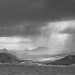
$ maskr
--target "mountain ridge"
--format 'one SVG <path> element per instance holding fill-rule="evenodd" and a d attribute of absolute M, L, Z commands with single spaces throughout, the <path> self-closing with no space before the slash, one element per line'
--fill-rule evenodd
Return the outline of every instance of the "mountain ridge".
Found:
<path fill-rule="evenodd" d="M 30 63 L 35 64 L 37 63 L 43 65 L 41 64 L 48 65 L 70 65 L 75 64 L 75 55 L 67 55 L 63 57 L 59 56 L 61 55 L 52 57 L 55 58 L 56 58 L 56 59 L 52 61 L 50 60 L 46 60 L 40 61 L 42 60 L 35 60 L 37 61 L 30 59 L 32 60 L 25 59 L 27 60 L 23 59 L 25 60 L 22 60 L 16 57 L 16 55 L 12 54 L 5 49 L 4 48 L 3 52 L 0 52 L 0 63 L 2 64 L 6 63 L 5 64 L 9 63 L 7 64 L 25 64 L 23 65 L 27 64 L 25 63 L 32 64 Z M 47 59 L 49 58 L 44 58 Z M 60 57 L 60 58 L 59 59 L 59 57 Z"/>
<path fill-rule="evenodd" d="M 75 64 L 75 55 L 67 55 L 69 56 L 65 56 L 65 57 L 58 60 L 57 60 L 50 62 L 51 61 L 40 62 L 43 63 L 45 65 L 70 65 Z"/>

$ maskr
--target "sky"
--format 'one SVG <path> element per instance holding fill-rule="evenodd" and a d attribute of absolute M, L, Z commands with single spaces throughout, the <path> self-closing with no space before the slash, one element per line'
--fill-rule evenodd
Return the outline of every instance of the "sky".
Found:
<path fill-rule="evenodd" d="M 57 1 L 55 0 L 1 0 L 0 3 L 0 36 L 11 35 L 33 35 L 38 34 L 40 33 L 38 29 L 41 27 L 47 25 L 45 24 L 41 24 L 44 22 L 51 21 L 49 22 L 54 21 L 61 20 L 70 19 L 74 19 L 75 13 L 75 8 L 74 10 L 75 5 L 75 1 L 73 0 L 60 0 L 62 1 L 58 0 Z"/>
<path fill-rule="evenodd" d="M 74 53 L 75 51 L 74 52 L 75 47 L 74 43 L 75 39 L 75 20 L 75 1 L 73 0 L 0 0 L 0 48 L 2 49 L 7 48 L 5 49 L 11 50 L 17 52 L 18 57 L 24 57 L 20 55 L 25 55 L 25 53 L 34 54 L 34 55 L 41 54 L 57 55 L 58 54 L 67 52 L 68 53 Z"/>

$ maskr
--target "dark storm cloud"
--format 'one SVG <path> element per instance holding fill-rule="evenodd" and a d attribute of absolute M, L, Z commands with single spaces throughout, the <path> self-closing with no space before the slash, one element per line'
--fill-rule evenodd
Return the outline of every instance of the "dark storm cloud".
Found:
<path fill-rule="evenodd" d="M 19 35 L 22 36 L 27 36 L 36 35 L 40 35 L 40 29 L 41 27 L 47 25 L 45 23 L 35 22 L 23 22 L 25 23 L 20 24 L 22 23 L 17 23 L 16 25 L 16 23 L 11 25 L 11 24 L 6 25 L 4 26 L 0 26 L 0 36 L 15 36 L 13 35 L 17 36 Z"/>
<path fill-rule="evenodd" d="M 0 20 L 3 24 L 5 22 L 6 23 L 10 21 L 21 20 L 34 20 L 32 21 L 36 20 L 40 20 L 38 21 L 43 20 L 47 20 L 45 19 L 50 20 L 56 20 L 60 18 L 75 16 L 75 2 L 72 0 L 73 1 L 69 0 L 35 0 L 37 1 L 33 0 L 0 0 Z"/>
<path fill-rule="evenodd" d="M 40 23 L 43 21 L 47 21 L 45 20 L 51 21 L 58 20 L 66 18 L 74 18 L 75 16 L 75 1 L 71 0 L 0 0 L 0 34 L 3 35 L 11 35 L 9 34 L 13 35 L 20 34 L 26 35 L 25 34 L 33 35 L 31 34 L 37 34 L 41 32 L 38 29 L 42 26 L 47 25 L 45 24 L 37 24 L 37 22 L 41 22 Z M 24 21 L 25 22 L 28 21 L 30 23 L 32 22 L 30 21 L 35 22 L 36 22 L 34 25 L 33 23 L 31 24 L 26 24 L 26 22 L 24 25 Z M 22 25 L 23 22 L 24 26 L 23 28 L 23 26 L 19 26 L 15 27 L 17 25 Z"/>

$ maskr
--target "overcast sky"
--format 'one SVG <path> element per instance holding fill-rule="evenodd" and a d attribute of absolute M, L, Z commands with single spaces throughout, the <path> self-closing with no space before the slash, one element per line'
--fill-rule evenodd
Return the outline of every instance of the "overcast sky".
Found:
<path fill-rule="evenodd" d="M 27 35 L 25 34 L 29 35 L 27 34 L 31 35 L 29 34 L 33 35 L 37 33 L 37 34 L 39 33 L 38 28 L 39 27 L 47 24 L 40 24 L 40 22 L 51 21 L 62 20 L 67 19 L 71 19 L 75 17 L 75 1 L 73 0 L 0 0 L 0 34 L 1 36 L 6 35 Z M 19 26 L 16 26 L 17 25 Z"/>
<path fill-rule="evenodd" d="M 6 37 L 10 36 L 13 40 L 12 36 L 18 36 L 22 39 L 24 40 L 28 37 L 31 41 L 26 45 L 27 44 L 23 45 L 28 47 L 25 48 L 29 48 L 28 49 L 32 47 L 32 49 L 38 48 L 37 49 L 39 48 L 37 47 L 49 47 L 50 53 L 57 54 L 63 51 L 59 51 L 63 49 L 64 49 L 63 53 L 66 50 L 70 51 L 73 50 L 74 52 L 75 47 L 74 43 L 75 39 L 75 34 L 74 36 L 75 30 L 75 1 L 73 0 L 0 0 L 0 35 L 1 37 L 5 37 L 6 35 Z M 23 48 L 21 44 L 16 44 L 18 45 L 13 45 L 14 49 L 15 47 L 19 49 L 21 45 L 21 48 Z M 10 47 L 8 46 L 10 45 L 0 44 L 1 48 L 7 47 L 7 49 Z M 6 40 L 7 39 L 9 43 L 10 42 L 10 38 L 4 38 L 1 40 L 1 38 L 0 37 L 0 41 L 4 40 Z M 63 35 L 59 35 L 55 33 L 59 33 L 58 32 Z M 70 41 L 65 42 L 66 39 Z M 12 43 L 10 46 L 12 47 Z M 22 42 L 24 41 L 19 41 Z M 63 46 L 65 45 L 66 47 Z M 44 53 L 46 52 L 45 50 Z M 12 40 L 11 42 L 13 42 Z M 39 54 L 39 51 L 38 52 Z"/>

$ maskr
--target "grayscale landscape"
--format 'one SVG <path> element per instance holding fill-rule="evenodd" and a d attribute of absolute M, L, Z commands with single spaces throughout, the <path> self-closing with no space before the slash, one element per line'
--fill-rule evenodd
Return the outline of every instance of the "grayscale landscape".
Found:
<path fill-rule="evenodd" d="M 0 75 L 75 75 L 75 0 L 0 0 Z"/>
<path fill-rule="evenodd" d="M 0 53 L 0 74 L 3 75 L 75 75 L 75 64 L 74 66 L 75 62 L 75 59 L 74 61 L 75 57 L 74 55 L 67 56 L 59 60 L 53 61 L 52 62 L 48 60 L 48 61 L 37 62 L 26 60 L 18 60 L 15 56 L 8 53 Z M 53 62 L 53 66 L 52 64 Z"/>

